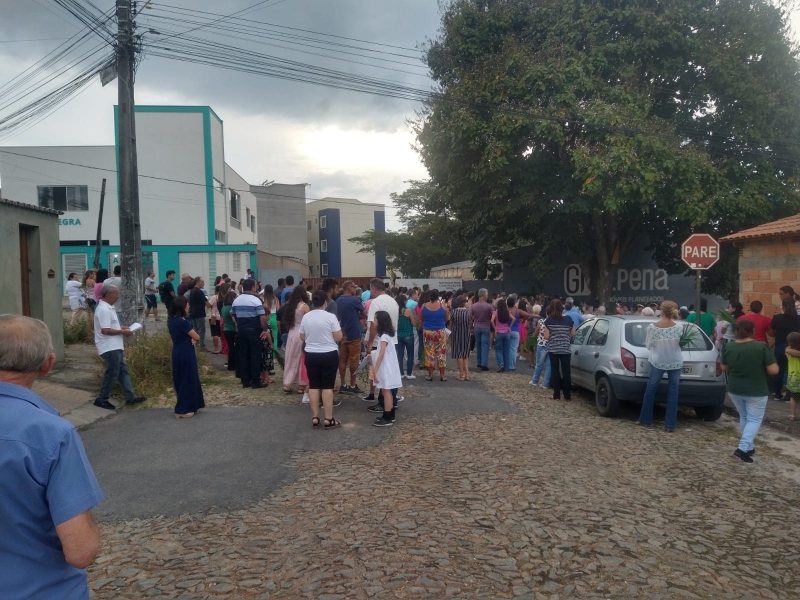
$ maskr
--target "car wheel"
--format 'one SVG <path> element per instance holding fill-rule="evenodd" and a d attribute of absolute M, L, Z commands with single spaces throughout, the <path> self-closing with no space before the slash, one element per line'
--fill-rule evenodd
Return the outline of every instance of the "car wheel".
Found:
<path fill-rule="evenodd" d="M 694 409 L 698 418 L 707 422 L 712 422 L 717 420 L 721 417 L 723 410 L 723 404 L 716 406 L 711 406 L 695 407 Z"/>
<path fill-rule="evenodd" d="M 603 417 L 612 418 L 618 413 L 620 401 L 614 393 L 613 389 L 609 380 L 605 377 L 601 377 L 597 383 L 595 397 L 596 405 L 598 413 Z"/>

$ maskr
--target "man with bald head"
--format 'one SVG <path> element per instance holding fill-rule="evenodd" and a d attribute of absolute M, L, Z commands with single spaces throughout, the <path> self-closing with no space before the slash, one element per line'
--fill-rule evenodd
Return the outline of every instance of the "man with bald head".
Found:
<path fill-rule="evenodd" d="M 21 316 L 0 314 L 0 596 L 5 600 L 89 599 L 87 569 L 99 552 L 100 532 L 89 510 L 104 499 L 87 458 L 80 438 L 72 424 L 59 417 L 58 411 L 31 390 L 36 378 L 46 376 L 56 362 L 50 334 L 44 322 Z"/>

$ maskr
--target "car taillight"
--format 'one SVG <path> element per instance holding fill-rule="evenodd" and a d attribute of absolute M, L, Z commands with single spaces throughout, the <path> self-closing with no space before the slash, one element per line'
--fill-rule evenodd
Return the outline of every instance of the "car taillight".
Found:
<path fill-rule="evenodd" d="M 629 351 L 623 348 L 621 350 L 621 358 L 623 365 L 625 369 L 635 374 L 636 368 L 636 357 Z"/>
<path fill-rule="evenodd" d="M 722 368 L 721 361 L 720 363 L 719 358 L 716 362 L 716 375 L 717 377 L 721 377 L 723 373 Z"/>

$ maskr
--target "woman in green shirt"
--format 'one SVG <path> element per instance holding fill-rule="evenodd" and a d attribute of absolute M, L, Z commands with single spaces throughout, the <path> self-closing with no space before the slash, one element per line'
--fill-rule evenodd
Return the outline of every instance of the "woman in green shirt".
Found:
<path fill-rule="evenodd" d="M 228 358 L 227 367 L 228 371 L 236 371 L 236 352 L 235 348 L 236 332 L 236 325 L 231 315 L 231 308 L 234 300 L 237 296 L 236 292 L 230 291 L 225 295 L 223 306 L 220 312 L 222 317 L 223 325 L 223 331 L 228 347 Z"/>
<path fill-rule="evenodd" d="M 721 354 L 721 362 L 722 370 L 728 373 L 728 393 L 738 412 L 740 419 L 741 439 L 734 455 L 745 462 L 753 462 L 752 456 L 755 452 L 753 442 L 761 425 L 768 399 L 769 389 L 769 376 L 774 376 L 779 370 L 772 352 L 766 344 L 753 340 L 754 324 L 751 320 L 741 320 L 736 325 L 736 339 L 723 347 Z"/>

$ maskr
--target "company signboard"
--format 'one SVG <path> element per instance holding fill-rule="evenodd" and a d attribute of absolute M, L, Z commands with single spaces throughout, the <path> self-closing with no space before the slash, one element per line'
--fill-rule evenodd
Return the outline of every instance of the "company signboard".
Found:
<path fill-rule="evenodd" d="M 419 287 L 421 290 L 426 284 L 430 290 L 435 289 L 441 291 L 455 291 L 461 289 L 463 284 L 462 279 L 412 279 L 414 278 L 402 279 L 398 278 L 395 282 L 396 287 L 408 287 L 406 288 Z M 384 281 L 391 283 L 390 279 L 384 277 Z"/>

